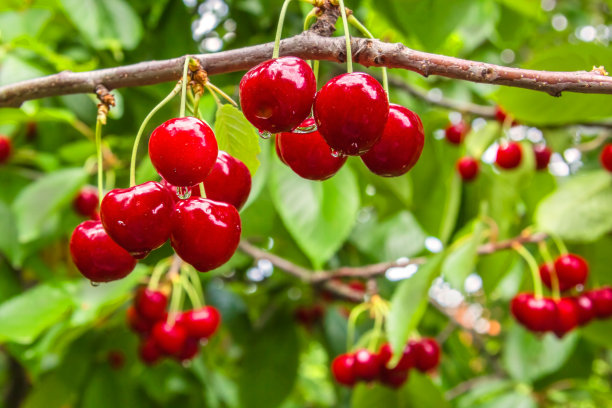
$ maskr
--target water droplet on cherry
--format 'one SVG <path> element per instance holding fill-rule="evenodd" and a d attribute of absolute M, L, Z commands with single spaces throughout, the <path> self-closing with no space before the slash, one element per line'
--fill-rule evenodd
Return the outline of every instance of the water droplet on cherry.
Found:
<path fill-rule="evenodd" d="M 181 199 L 186 199 L 190 198 L 191 194 L 191 187 L 177 187 L 177 196 Z"/>
<path fill-rule="evenodd" d="M 98 282 L 90 281 L 90 283 L 92 287 L 96 287 L 100 286 L 100 282 Z"/>
<path fill-rule="evenodd" d="M 331 155 L 336 158 L 341 158 L 346 156 L 346 155 L 337 150 L 331 149 Z"/>
<path fill-rule="evenodd" d="M 260 129 L 259 134 L 262 139 L 269 139 L 272 135 L 272 133 L 267 131 L 261 131 Z"/>

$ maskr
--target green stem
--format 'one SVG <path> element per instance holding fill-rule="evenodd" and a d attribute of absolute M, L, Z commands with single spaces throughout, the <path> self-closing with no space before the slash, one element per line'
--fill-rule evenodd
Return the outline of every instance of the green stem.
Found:
<path fill-rule="evenodd" d="M 368 348 L 371 352 L 376 352 L 376 345 L 377 341 L 380 336 L 382 329 L 383 315 L 378 311 L 376 311 L 375 320 L 374 330 L 374 334 L 371 339 L 369 343 Z"/>
<path fill-rule="evenodd" d="M 347 352 L 351 352 L 350 351 L 354 342 L 355 328 L 356 321 L 360 314 L 368 309 L 369 305 L 364 303 L 354 307 L 349 316 L 348 322 L 347 333 Z"/>
<path fill-rule="evenodd" d="M 168 315 L 170 325 L 174 325 L 176 318 L 177 313 L 179 312 L 182 299 L 182 287 L 180 279 L 175 279 L 173 283 L 171 300 L 169 312 L 169 317 Z"/>
<path fill-rule="evenodd" d="M 347 59 L 347 73 L 353 73 L 352 59 L 352 55 L 350 35 L 348 26 L 348 22 L 344 5 L 344 0 L 339 0 L 339 4 L 341 12 L 345 34 L 346 45 Z"/>
<path fill-rule="evenodd" d="M 220 94 L 220 95 L 234 106 L 237 107 L 238 105 L 231 97 L 222 90 L 213 84 L 209 82 L 205 85 L 210 92 L 214 94 L 216 92 Z"/>
<path fill-rule="evenodd" d="M 537 299 L 541 299 L 543 294 L 541 278 L 540 278 L 538 265 L 535 259 L 526 249 L 523 245 L 517 243 L 517 244 L 512 247 L 518 254 L 522 256 L 527 263 L 531 271 L 534 288 L 535 298 Z"/>
<path fill-rule="evenodd" d="M 182 80 L 181 99 L 180 108 L 180 112 L 179 116 L 184 118 L 185 114 L 186 103 L 187 89 L 187 81 L 189 62 L 190 58 L 186 56 L 185 59 Z"/>
<path fill-rule="evenodd" d="M 136 161 L 139 144 L 143 133 L 148 123 L 155 113 L 158 111 L 175 96 L 178 94 L 181 89 L 181 81 L 179 81 L 171 92 L 157 105 L 153 108 L 145 118 L 142 123 L 139 129 L 133 145 L 130 167 L 130 186 L 134 186 L 136 183 Z"/>
<path fill-rule="evenodd" d="M 558 236 L 554 235 L 551 234 L 550 236 L 557 247 L 560 254 L 560 255 L 564 255 L 568 253 L 569 252 L 566 246 L 563 242 Z"/>
<path fill-rule="evenodd" d="M 194 117 L 198 118 L 199 120 L 201 117 L 201 115 L 199 111 L 199 106 L 200 100 L 202 95 L 199 93 L 196 95 L 195 95 L 193 103 L 193 110 L 192 112 Z"/>
<path fill-rule="evenodd" d="M 318 82 L 319 66 L 319 60 L 314 60 L 313 65 L 313 70 L 315 78 L 315 84 L 319 83 Z"/>
<path fill-rule="evenodd" d="M 560 292 L 558 276 L 555 268 L 554 263 L 545 241 L 541 241 L 537 244 L 544 260 L 545 264 L 547 264 L 550 269 L 551 273 L 552 293 L 555 300 L 560 300 Z"/>
<path fill-rule="evenodd" d="M 317 8 L 313 8 L 306 16 L 304 22 L 303 30 L 306 31 L 308 30 L 311 20 L 316 19 L 317 15 Z"/>
<path fill-rule="evenodd" d="M 201 182 L 199 184 L 199 188 L 200 194 L 202 198 L 206 198 L 206 194 L 204 184 L 205 183 Z"/>
<path fill-rule="evenodd" d="M 191 280 L 192 284 L 196 291 L 200 300 L 201 300 L 202 304 L 205 304 L 205 299 L 200 280 L 198 272 L 193 268 L 191 266 L 185 265 L 187 271 Z"/>
<path fill-rule="evenodd" d="M 170 257 L 163 260 L 157 264 L 154 268 L 148 285 L 148 289 L 153 290 L 157 289 L 162 276 L 165 270 L 171 262 L 171 258 Z"/>
<path fill-rule="evenodd" d="M 182 285 L 190 299 L 193 309 L 201 309 L 202 305 L 199 298 L 197 293 L 194 289 L 186 273 L 183 273 L 183 269 L 181 272 L 181 278 L 180 278 Z"/>
<path fill-rule="evenodd" d="M 95 140 L 97 156 L 97 177 L 98 189 L 99 205 L 100 207 L 103 197 L 103 162 L 101 142 L 101 136 L 102 122 L 99 117 L 96 122 L 95 135 Z"/>
<path fill-rule="evenodd" d="M 283 25 L 287 8 L 291 0 L 285 0 L 282 7 L 278 22 L 276 34 L 274 46 L 272 58 L 274 59 L 279 57 L 280 41 L 281 38 Z"/>
<path fill-rule="evenodd" d="M 375 39 L 374 35 L 353 15 L 348 16 L 348 22 L 359 30 L 362 34 L 371 39 Z M 383 66 L 382 69 L 382 75 L 383 85 L 388 97 L 389 95 L 389 88 L 388 81 L 387 68 Z"/>
<path fill-rule="evenodd" d="M 213 97 L 216 103 L 218 108 L 220 108 L 222 105 L 221 101 L 212 87 L 210 87 L 210 84 L 206 84 L 205 86 L 211 94 Z"/>

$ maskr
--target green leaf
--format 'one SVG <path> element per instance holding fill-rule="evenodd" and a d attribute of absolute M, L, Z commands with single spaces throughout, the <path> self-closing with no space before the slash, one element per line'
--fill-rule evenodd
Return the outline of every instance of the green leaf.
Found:
<path fill-rule="evenodd" d="M 509 331 L 504 347 L 502 360 L 504 366 L 512 378 L 520 381 L 531 383 L 559 369 L 570 356 L 577 344 L 578 334 L 574 332 L 567 335 L 562 339 L 556 338 L 553 334 L 549 333 L 539 338 L 516 323 Z"/>
<path fill-rule="evenodd" d="M 426 407 L 449 408 L 450 404 L 446 400 L 440 388 L 434 384 L 430 377 L 426 374 L 421 373 L 416 370 L 412 370 L 410 373 L 409 379 L 402 389 L 402 393 L 406 395 L 411 407 Z"/>
<path fill-rule="evenodd" d="M 607 348 L 609 349 L 612 348 L 612 321 L 608 320 L 601 321 L 597 320 L 591 322 L 586 326 L 582 328 L 581 332 L 582 336 L 592 342 Z"/>
<path fill-rule="evenodd" d="M 252 332 L 251 339 L 245 344 L 244 357 L 241 363 L 242 371 L 238 381 L 241 407 L 250 408 L 257 408 L 261 407 L 274 408 L 281 404 L 291 392 L 296 379 L 299 359 L 299 346 L 295 323 L 290 316 L 277 316 L 269 321 L 267 325 L 259 330 Z"/>
<path fill-rule="evenodd" d="M 12 208 L 16 217 L 19 236 L 19 242 L 24 243 L 29 242 L 37 238 L 44 225 L 59 208 L 72 201 L 78 190 L 87 179 L 87 175 L 82 168 L 68 168 L 45 175 L 33 183 L 24 188 L 14 202 Z"/>
<path fill-rule="evenodd" d="M 434 278 L 439 275 L 445 253 L 442 252 L 435 255 L 431 258 L 423 265 L 419 269 L 413 276 L 402 281 L 396 289 L 391 299 L 391 306 L 387 321 L 386 328 L 387 336 L 394 352 L 396 358 L 399 358 L 401 352 L 404 348 L 413 330 L 415 330 L 423 316 L 428 303 L 428 291 Z"/>
<path fill-rule="evenodd" d="M 20 257 L 20 249 L 16 224 L 13 214 L 8 206 L 2 202 L 0 202 L 0 231 L 3 231 L 0 235 L 0 251 L 14 266 L 18 266 Z"/>
<path fill-rule="evenodd" d="M 351 169 L 345 166 L 331 179 L 321 182 L 316 182 L 303 179 L 296 175 L 286 166 L 275 159 L 270 185 L 273 201 L 276 208 L 284 224 L 299 246 L 311 261 L 315 268 L 319 269 L 341 246 L 347 238 L 355 222 L 359 204 L 359 192 L 355 177 Z"/>
<path fill-rule="evenodd" d="M 72 306 L 72 302 L 70 294 L 65 287 L 48 284 L 41 284 L 16 297 L 10 299 L 0 305 L 0 342 L 9 341 L 25 344 L 31 343 L 44 330 L 60 320 Z"/>
<path fill-rule="evenodd" d="M 218 143 L 219 149 L 225 151 L 234 157 L 242 161 L 248 168 L 252 176 L 254 176 L 259 166 L 259 161 L 257 156 L 260 152 L 259 137 L 255 128 L 250 124 L 241 111 L 229 104 L 225 104 L 217 110 L 215 125 L 215 133 Z"/>
<path fill-rule="evenodd" d="M 559 187 L 556 191 L 541 202 L 536 211 L 535 219 L 537 227 L 545 232 L 554 234 L 565 240 L 580 242 L 591 242 L 596 240 L 612 230 L 612 179 L 609 173 L 603 170 L 598 170 L 574 176 Z"/>
<path fill-rule="evenodd" d="M 23 10 L 15 11 L 8 11 L 0 13 L 0 32 L 3 42 L 7 43 L 20 36 L 26 35 L 27 36 L 36 37 L 44 25 L 48 22 L 52 15 L 51 10 L 45 8 L 31 7 Z"/>
<path fill-rule="evenodd" d="M 449 248 L 449 252 L 442 265 L 442 274 L 452 287 L 459 290 L 463 290 L 463 285 L 468 275 L 474 271 L 476 265 L 478 245 L 481 241 L 481 237 L 483 226 L 481 222 L 476 221 L 473 230 L 470 235 L 461 237 Z"/>
<path fill-rule="evenodd" d="M 400 403 L 400 397 L 399 393 L 389 388 L 378 383 L 370 384 L 359 383 L 355 388 L 352 394 L 351 404 L 351 408 L 362 408 L 385 407 L 403 408 L 407 406 Z"/>

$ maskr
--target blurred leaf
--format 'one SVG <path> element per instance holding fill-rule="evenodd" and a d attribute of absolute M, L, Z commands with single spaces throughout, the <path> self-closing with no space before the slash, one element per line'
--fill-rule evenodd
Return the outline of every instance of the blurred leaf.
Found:
<path fill-rule="evenodd" d="M 347 238 L 354 224 L 359 206 L 359 196 L 357 184 L 353 173 L 346 165 L 331 179 L 321 182 L 305 180 L 296 175 L 286 166 L 275 158 L 270 186 L 274 204 L 284 224 L 299 246 L 309 258 L 316 269 L 320 269 L 327 260 L 337 251 Z"/>
<path fill-rule="evenodd" d="M 72 201 L 78 190 L 85 182 L 87 175 L 82 168 L 67 168 L 46 175 L 24 188 L 14 202 L 12 207 L 16 217 L 19 236 L 19 241 L 22 243 L 31 241 L 37 238 L 44 225 L 55 212 L 64 205 Z"/>
<path fill-rule="evenodd" d="M 19 245 L 17 229 L 14 216 L 9 207 L 0 201 L 0 232 L 0 252 L 10 261 L 13 266 L 18 266 L 20 262 L 20 247 Z"/>
<path fill-rule="evenodd" d="M 411 370 L 408 382 L 402 387 L 402 393 L 408 396 L 409 406 L 412 407 L 426 407 L 449 408 L 450 404 L 446 400 L 442 391 L 439 387 L 435 385 L 429 375 L 421 373 L 416 370 Z"/>
<path fill-rule="evenodd" d="M 402 403 L 399 393 L 389 388 L 378 383 L 366 384 L 360 383 L 356 385 L 352 394 L 351 404 L 351 408 L 362 408 L 385 407 L 404 408 L 408 406 L 404 403 Z"/>
<path fill-rule="evenodd" d="M 598 170 L 590 172 L 579 174 L 566 181 L 552 194 L 540 202 L 535 215 L 536 225 L 543 231 L 554 234 L 565 240 L 583 242 L 593 242 L 612 229 L 612 180 L 609 173 L 603 170 Z"/>
<path fill-rule="evenodd" d="M 7 54 L 2 61 L 2 70 L 0 70 L 0 85 L 4 85 L 26 80 L 46 75 L 47 73 L 42 68 L 30 61 L 22 58 L 14 54 Z"/>
<path fill-rule="evenodd" d="M 442 274 L 452 287 L 458 290 L 462 290 L 465 280 L 469 274 L 473 272 L 475 268 L 477 259 L 477 250 L 482 238 L 483 224 L 477 220 L 472 231 L 469 236 L 464 236 L 460 238 L 449 248 L 448 253 L 442 265 Z"/>
<path fill-rule="evenodd" d="M 46 8 L 32 7 L 17 11 L 6 11 L 0 13 L 0 32 L 3 42 L 10 42 L 15 38 L 23 35 L 28 36 L 36 37 L 42 28 L 52 16 L 52 11 Z"/>
<path fill-rule="evenodd" d="M 215 133 L 218 143 L 219 149 L 225 151 L 243 162 L 249 169 L 253 177 L 259 166 L 259 161 L 256 156 L 260 153 L 259 141 L 259 137 L 256 130 L 247 120 L 241 111 L 229 104 L 225 104 L 217 110 L 215 125 Z"/>
<path fill-rule="evenodd" d="M 586 326 L 581 329 L 582 336 L 590 341 L 608 349 L 612 349 L 612 321 L 608 320 L 601 321 L 597 320 L 591 322 Z"/>
<path fill-rule="evenodd" d="M 345 352 L 347 341 L 347 332 L 348 322 L 346 317 L 342 315 L 337 307 L 327 307 L 325 313 L 323 323 L 323 329 L 328 348 L 331 352 L 333 358 L 334 357 Z"/>

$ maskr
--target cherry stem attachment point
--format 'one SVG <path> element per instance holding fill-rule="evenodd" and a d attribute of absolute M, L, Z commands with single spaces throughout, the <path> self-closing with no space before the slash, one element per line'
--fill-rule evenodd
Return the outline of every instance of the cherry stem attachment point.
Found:
<path fill-rule="evenodd" d="M 187 78 L 189 70 L 189 65 L 190 57 L 186 56 L 185 58 L 183 71 L 182 82 L 181 96 L 180 111 L 179 116 L 184 118 L 185 114 L 186 103 L 187 85 Z"/>
<path fill-rule="evenodd" d="M 527 263 L 531 271 L 534 288 L 535 299 L 541 299 L 543 294 L 542 284 L 541 279 L 539 273 L 539 268 L 537 262 L 533 256 L 521 243 L 515 242 L 512 247 Z"/>
<path fill-rule="evenodd" d="M 289 4 L 291 0 L 285 0 L 282 6 L 277 27 L 276 35 L 275 40 L 272 58 L 274 59 L 279 57 L 280 49 L 280 42 L 286 11 Z"/>
<path fill-rule="evenodd" d="M 201 182 L 199 184 L 199 188 L 200 194 L 202 198 L 206 198 L 206 196 L 204 184 L 205 183 Z"/>
<path fill-rule="evenodd" d="M 97 158 L 97 177 L 98 191 L 99 205 L 101 205 L 103 197 L 103 161 L 101 141 L 102 118 L 98 117 L 96 121 L 95 135 L 95 139 Z"/>
<path fill-rule="evenodd" d="M 376 39 L 371 32 L 352 14 L 348 18 L 348 22 L 359 30 L 365 36 L 370 39 Z M 383 86 L 386 92 L 389 98 L 389 86 L 388 81 L 387 68 L 383 66 L 382 69 L 382 74 Z"/>
<path fill-rule="evenodd" d="M 346 56 L 347 64 L 347 73 L 353 73 L 352 58 L 351 41 L 350 36 L 347 17 L 346 12 L 344 5 L 344 0 L 338 0 L 342 18 L 345 33 L 346 47 L 347 58 Z"/>

